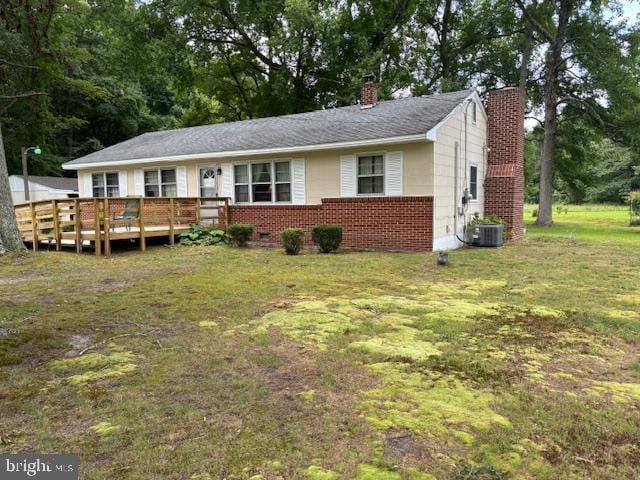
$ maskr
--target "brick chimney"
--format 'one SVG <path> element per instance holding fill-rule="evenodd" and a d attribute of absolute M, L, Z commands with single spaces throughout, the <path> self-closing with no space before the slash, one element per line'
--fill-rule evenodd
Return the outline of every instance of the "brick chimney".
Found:
<path fill-rule="evenodd" d="M 515 87 L 508 87 L 502 89 L 489 92 L 488 99 L 488 166 L 485 182 L 485 215 L 496 215 L 507 221 L 507 230 L 509 238 L 520 238 L 523 234 L 524 174 L 524 118 L 523 95 L 520 89 Z"/>
<path fill-rule="evenodd" d="M 370 108 L 376 105 L 378 101 L 378 94 L 377 87 L 375 83 L 375 76 L 372 74 L 368 74 L 363 77 L 363 84 L 361 88 L 361 93 L 360 104 L 361 108 Z"/>

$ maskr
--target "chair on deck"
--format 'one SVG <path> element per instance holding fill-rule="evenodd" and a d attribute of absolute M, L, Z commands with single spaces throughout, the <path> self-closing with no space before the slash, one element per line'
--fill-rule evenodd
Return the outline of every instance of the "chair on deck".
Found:
<path fill-rule="evenodd" d="M 123 211 L 119 213 L 113 215 L 112 220 L 114 221 L 123 220 L 127 221 L 140 218 L 140 202 L 137 200 L 126 200 Z M 132 223 L 128 222 L 124 225 L 127 232 L 131 230 L 131 224 Z M 116 231 L 115 230 L 115 224 L 112 223 L 111 228 L 112 232 Z"/>

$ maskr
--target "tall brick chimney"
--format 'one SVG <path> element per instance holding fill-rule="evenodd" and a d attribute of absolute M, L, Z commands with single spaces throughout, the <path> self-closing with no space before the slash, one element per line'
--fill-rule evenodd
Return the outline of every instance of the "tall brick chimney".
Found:
<path fill-rule="evenodd" d="M 485 215 L 497 215 L 506 221 L 509 238 L 520 238 L 523 234 L 524 174 L 524 115 L 523 96 L 521 90 L 515 87 L 508 87 L 502 89 L 489 92 L 488 99 L 488 166 L 485 182 Z"/>
<path fill-rule="evenodd" d="M 375 83 L 375 77 L 372 73 L 364 76 L 363 80 L 363 84 L 361 88 L 361 93 L 360 104 L 361 108 L 370 108 L 376 105 L 378 101 L 378 94 L 377 87 Z"/>

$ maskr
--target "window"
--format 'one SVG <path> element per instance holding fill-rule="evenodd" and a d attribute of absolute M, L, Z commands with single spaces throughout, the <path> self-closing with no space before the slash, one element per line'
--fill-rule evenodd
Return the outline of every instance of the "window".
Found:
<path fill-rule="evenodd" d="M 106 172 L 92 173 L 92 189 L 93 197 L 119 197 L 119 176 L 117 172 L 105 173 Z"/>
<path fill-rule="evenodd" d="M 176 170 L 174 169 L 166 169 L 148 170 L 144 171 L 144 194 L 148 197 L 157 197 L 161 196 L 166 197 L 173 197 L 177 196 L 177 183 Z"/>
<path fill-rule="evenodd" d="M 234 168 L 235 190 L 235 201 L 239 203 L 245 203 L 249 202 L 249 182 L 248 165 L 235 165 Z"/>
<path fill-rule="evenodd" d="M 234 165 L 234 177 L 235 199 L 236 203 L 256 203 L 291 202 L 291 174 L 289 161 L 282 161 L 280 162 L 265 162 L 249 164 Z"/>
<path fill-rule="evenodd" d="M 476 124 L 477 118 L 477 105 L 475 101 L 473 101 L 471 106 L 472 114 L 471 112 L 472 118 L 472 123 L 475 124 Z"/>
<path fill-rule="evenodd" d="M 384 160 L 382 155 L 358 156 L 357 174 L 358 178 L 358 188 L 357 193 L 365 195 L 372 194 L 384 194 Z"/>
<path fill-rule="evenodd" d="M 470 175 L 469 192 L 473 200 L 478 200 L 478 180 L 477 176 L 478 172 L 478 169 L 477 165 L 470 165 Z"/>
<path fill-rule="evenodd" d="M 272 192 L 271 167 L 271 163 L 259 163 L 251 165 L 251 180 L 252 202 L 272 202 Z"/>

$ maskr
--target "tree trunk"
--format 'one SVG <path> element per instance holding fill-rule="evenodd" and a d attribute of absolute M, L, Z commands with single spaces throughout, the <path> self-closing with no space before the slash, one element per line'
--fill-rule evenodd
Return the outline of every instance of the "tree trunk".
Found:
<path fill-rule="evenodd" d="M 543 226 L 553 226 L 552 210 L 553 204 L 553 164 L 555 151 L 557 127 L 557 114 L 559 73 L 562 62 L 562 50 L 566 37 L 566 32 L 571 10 L 571 0 L 561 0 L 558 15 L 558 25 L 554 36 L 551 41 L 546 63 L 546 82 L 544 100 L 544 131 L 542 153 L 540 165 L 540 186 L 538 215 L 535 224 Z"/>
<path fill-rule="evenodd" d="M 2 136 L 2 131 L 0 126 L 0 255 L 9 252 L 26 250 L 20 236 L 11 194 L 6 160 Z"/>

